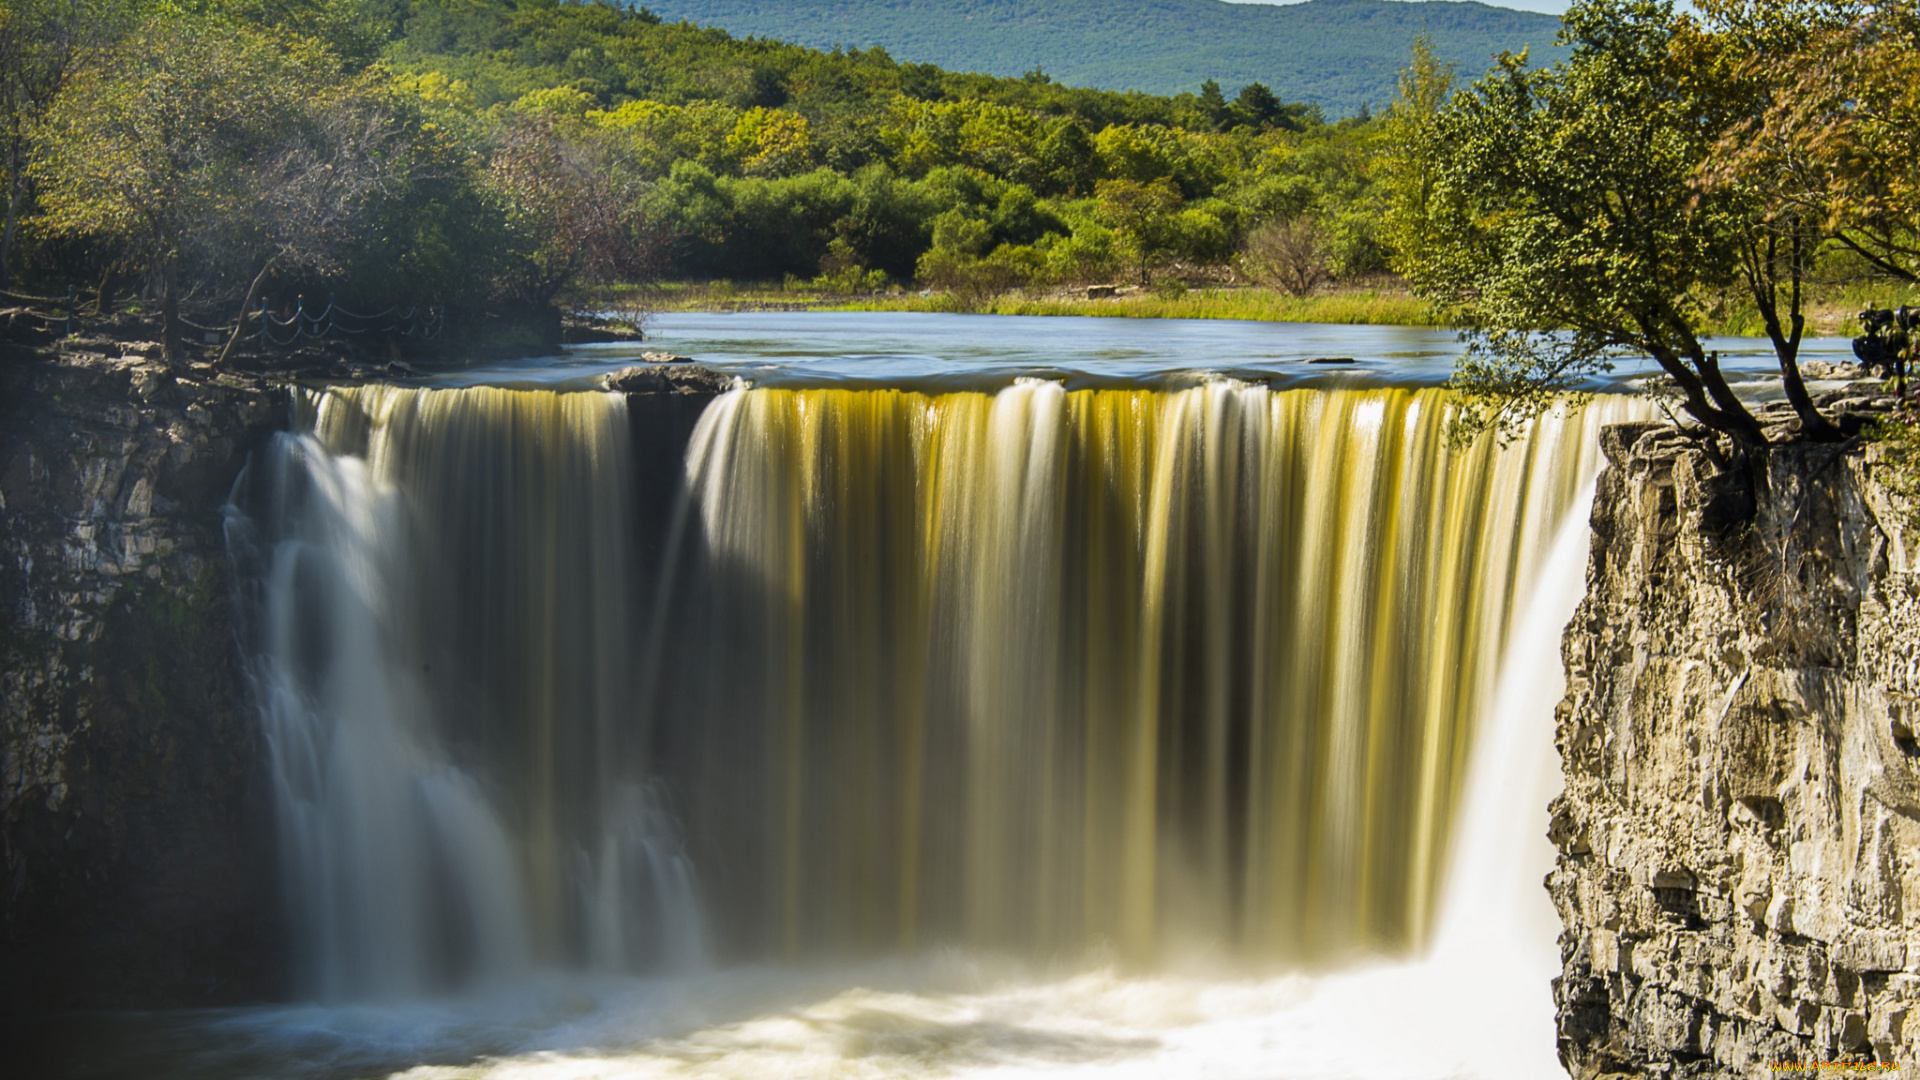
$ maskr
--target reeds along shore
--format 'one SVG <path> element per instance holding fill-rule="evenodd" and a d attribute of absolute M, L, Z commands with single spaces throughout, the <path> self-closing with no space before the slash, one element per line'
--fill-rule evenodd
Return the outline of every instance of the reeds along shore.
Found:
<path fill-rule="evenodd" d="M 1452 325 L 1443 314 L 1396 283 L 1329 288 L 1304 297 L 1255 286 L 1124 288 L 1114 295 L 1093 297 L 1085 287 L 971 297 L 956 291 L 889 291 L 857 296 L 837 295 L 808 285 L 742 284 L 719 282 L 673 282 L 648 291 L 647 304 L 652 310 L 675 311 L 805 310 L 964 313 L 1008 315 L 1239 320 L 1339 324 L 1369 324 L 1435 327 Z M 1809 336 L 1844 337 L 1858 333 L 1857 314 L 1864 308 L 1920 304 L 1920 288 L 1880 282 L 1846 282 L 1818 287 L 1808 308 Z M 1759 337 L 1765 334 L 1764 322 L 1750 301 L 1732 294 L 1699 298 L 1703 330 L 1713 336 Z M 608 296 L 625 296 L 628 291 L 619 289 Z"/>

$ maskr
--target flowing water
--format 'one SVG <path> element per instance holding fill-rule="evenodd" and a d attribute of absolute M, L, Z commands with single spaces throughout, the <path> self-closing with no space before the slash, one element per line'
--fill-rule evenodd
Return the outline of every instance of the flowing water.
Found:
<path fill-rule="evenodd" d="M 575 346 L 558 355 L 483 363 L 414 380 L 429 385 L 577 385 L 594 375 L 640 362 L 647 351 L 684 354 L 764 387 L 862 386 L 870 388 L 940 390 L 998 387 L 1020 377 L 1044 377 L 1075 387 L 1191 386 L 1196 376 L 1237 378 L 1277 386 L 1432 386 L 1446 381 L 1463 349 L 1457 331 L 1439 328 L 1271 323 L 1249 321 L 995 316 L 912 313 L 754 312 L 728 314 L 673 312 L 650 319 L 646 343 Z M 1781 396 L 1777 364 L 1765 338 L 1718 338 L 1710 340 L 1735 391 L 1745 398 L 1767 401 Z M 1598 393 L 1641 389 L 1658 370 L 1650 359 L 1621 355 L 1613 371 L 1594 376 L 1584 388 Z M 1853 361 L 1849 338 L 1808 338 L 1802 343 L 1801 360 Z"/>
<path fill-rule="evenodd" d="M 117 1020 L 116 1037 L 71 1057 L 76 1075 L 901 1076 L 1513 1077 L 1551 1075 L 1555 920 L 1542 892 L 1560 631 L 1580 594 L 1599 428 L 1644 410 L 1615 396 L 1545 416 L 1511 444 L 1449 445 L 1444 391 L 1393 386 L 1279 389 L 1215 375 L 1102 387 L 1025 376 L 907 389 L 772 380 L 716 398 L 673 455 L 620 395 L 576 390 L 378 386 L 299 391 L 296 426 L 258 455 L 236 492 L 229 528 L 275 790 L 301 1005 Z"/>

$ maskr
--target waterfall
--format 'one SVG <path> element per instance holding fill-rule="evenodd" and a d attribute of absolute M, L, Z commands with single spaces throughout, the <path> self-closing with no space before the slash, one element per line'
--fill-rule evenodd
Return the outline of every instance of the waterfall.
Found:
<path fill-rule="evenodd" d="M 290 910 L 307 987 L 326 998 L 412 993 L 554 965 L 613 971 L 691 970 L 720 958 L 857 957 L 951 945 L 1043 959 L 1107 953 L 1136 968 L 1196 957 L 1281 968 L 1418 952 L 1432 938 L 1471 747 L 1529 586 L 1598 465 L 1598 429 L 1628 408 L 1605 400 L 1544 416 L 1516 441 L 1449 445 L 1450 400 L 1442 390 L 1275 390 L 1223 380 L 1184 389 L 1075 390 L 1025 379 L 996 393 L 745 389 L 722 394 L 704 412 L 681 462 L 636 461 L 627 406 L 616 394 L 360 387 L 302 393 L 301 424 L 260 455 L 237 491 L 229 534 L 249 595 L 252 666 L 274 768 Z M 679 507 L 640 505 L 641 473 L 685 468 Z M 674 521 L 657 560 L 639 529 Z"/>
<path fill-rule="evenodd" d="M 532 963 L 586 962 L 614 968 L 700 965 L 705 944 L 685 852 L 648 769 L 648 733 L 632 723 L 636 599 L 628 419 L 618 395 L 364 387 L 301 395 L 302 430 L 279 436 L 243 475 L 229 522 L 229 545 L 252 588 L 253 676 L 269 746 L 299 974 L 307 990 L 324 998 L 411 995 L 454 984 L 520 974 Z"/>
<path fill-rule="evenodd" d="M 1487 702 L 1522 583 L 1530 580 L 1598 458 L 1598 428 L 1618 405 L 1552 414 L 1511 445 L 1448 446 L 1448 400 L 1443 390 L 1281 391 L 1223 381 L 1185 390 L 1068 390 L 1028 380 L 994 394 L 750 389 L 723 396 L 704 415 L 686 459 L 702 568 L 683 584 L 684 626 L 700 628 L 676 669 L 694 678 L 674 707 L 693 716 L 682 760 L 690 838 L 733 948 L 747 953 L 842 952 L 950 942 L 1050 955 L 1106 944 L 1136 963 L 1194 950 L 1308 963 L 1416 949 L 1426 940 L 1475 719 Z"/>

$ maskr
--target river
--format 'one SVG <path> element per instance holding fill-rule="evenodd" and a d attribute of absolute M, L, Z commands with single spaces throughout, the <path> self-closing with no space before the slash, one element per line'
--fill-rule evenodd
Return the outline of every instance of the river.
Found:
<path fill-rule="evenodd" d="M 1539 420 L 1512 446 L 1449 447 L 1443 379 L 1460 347 L 1447 331 L 1278 324 L 813 313 L 660 316 L 648 342 L 433 373 L 392 386 L 298 390 L 300 423 L 254 459 L 229 519 L 275 785 L 299 1003 L 207 1012 L 57 1017 L 20 1036 L 47 1075 L 115 1077 L 1083 1077 L 1514 1078 L 1552 1075 L 1556 920 L 1543 892 L 1561 630 L 1581 594 L 1599 426 L 1648 409 L 1613 394 Z M 627 402 L 591 382 L 655 349 L 692 356 L 744 380 L 712 403 L 672 461 L 638 460 Z M 683 494 L 672 512 L 635 503 L 636 474 L 674 471 Z M 1725 342 L 1743 386 L 1766 397 L 1755 343 Z M 1626 363 L 1593 390 L 1627 389 L 1645 370 Z"/>

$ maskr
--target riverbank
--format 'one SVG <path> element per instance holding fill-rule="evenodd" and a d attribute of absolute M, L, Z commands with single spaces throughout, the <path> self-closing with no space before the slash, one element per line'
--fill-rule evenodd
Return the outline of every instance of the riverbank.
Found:
<path fill-rule="evenodd" d="M 1399 283 L 1385 281 L 1329 289 L 1302 298 L 1258 286 L 1209 286 L 1188 288 L 1173 282 L 1153 289 L 1132 285 L 1083 287 L 1036 292 L 1014 291 L 992 296 L 970 296 L 952 291 L 898 289 L 855 296 L 827 291 L 807 282 L 742 284 L 724 281 L 663 283 L 647 291 L 645 306 L 655 311 L 729 313 L 759 311 L 903 312 L 1164 319 L 1182 319 L 1459 328 Z M 1807 337 L 1849 337 L 1858 332 L 1857 315 L 1865 307 L 1920 306 L 1920 287 L 1882 283 L 1850 283 L 1818 286 L 1807 311 Z M 1767 329 L 1750 300 L 1732 294 L 1702 298 L 1704 332 L 1709 336 L 1764 337 Z M 631 290 L 608 294 L 623 298 L 618 306 L 633 306 Z"/>

